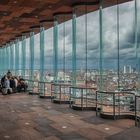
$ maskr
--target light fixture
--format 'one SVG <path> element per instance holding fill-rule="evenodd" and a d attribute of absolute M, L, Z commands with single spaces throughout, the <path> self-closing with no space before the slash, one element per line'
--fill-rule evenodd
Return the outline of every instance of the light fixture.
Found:
<path fill-rule="evenodd" d="M 107 129 L 107 131 L 111 129 L 109 128 L 105 128 L 106 131 Z"/>
<path fill-rule="evenodd" d="M 15 4 L 18 2 L 16 1 L 12 2 Z"/>
<path fill-rule="evenodd" d="M 51 9 L 52 7 L 52 5 L 50 5 L 47 7 Z"/>
<path fill-rule="evenodd" d="M 7 14 L 7 12 L 4 12 L 3 15 L 6 16 Z"/>
<path fill-rule="evenodd" d="M 63 129 L 66 129 L 68 127 L 66 126 L 62 126 Z"/>
<path fill-rule="evenodd" d="M 11 137 L 7 135 L 3 137 L 6 139 L 9 139 Z"/>
<path fill-rule="evenodd" d="M 31 123 L 26 122 L 25 125 L 29 125 Z"/>
<path fill-rule="evenodd" d="M 46 108 L 50 109 L 52 107 L 49 106 Z"/>

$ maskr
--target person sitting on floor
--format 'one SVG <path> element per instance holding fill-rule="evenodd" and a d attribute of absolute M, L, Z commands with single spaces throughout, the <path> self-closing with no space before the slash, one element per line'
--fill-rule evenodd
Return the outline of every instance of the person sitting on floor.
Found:
<path fill-rule="evenodd" d="M 16 84 L 13 76 L 12 78 L 11 76 L 10 81 L 10 89 L 11 87 L 14 93 L 16 92 Z"/>
<path fill-rule="evenodd" d="M 4 75 L 1 79 L 1 87 L 4 88 L 5 88 L 5 85 L 4 84 L 6 75 Z"/>
<path fill-rule="evenodd" d="M 21 92 L 23 89 L 25 93 L 26 91 L 28 87 L 28 86 L 24 79 L 23 78 L 19 78 L 17 89 L 18 92 Z"/>
<path fill-rule="evenodd" d="M 6 95 L 7 94 L 11 94 L 12 92 L 12 88 L 10 88 L 10 81 L 7 77 L 6 75 L 5 77 L 4 84 L 4 88 L 2 88 L 2 94 Z"/>
<path fill-rule="evenodd" d="M 10 70 L 8 70 L 7 75 L 8 79 L 12 77 L 12 74 Z"/>

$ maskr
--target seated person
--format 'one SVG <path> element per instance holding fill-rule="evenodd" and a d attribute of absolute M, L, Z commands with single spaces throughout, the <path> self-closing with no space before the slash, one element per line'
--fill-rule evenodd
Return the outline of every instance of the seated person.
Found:
<path fill-rule="evenodd" d="M 6 75 L 4 75 L 1 79 L 1 86 L 3 89 L 5 85 L 4 84 Z"/>
<path fill-rule="evenodd" d="M 10 70 L 8 70 L 7 75 L 8 79 L 12 77 L 12 72 L 11 74 Z"/>
<path fill-rule="evenodd" d="M 23 78 L 19 78 L 18 84 L 17 87 L 17 91 L 20 92 L 22 90 L 24 90 L 25 93 L 26 91 L 28 87 L 28 86 L 24 79 Z"/>
<path fill-rule="evenodd" d="M 13 92 L 16 92 L 16 84 L 13 76 L 12 78 L 11 76 L 10 81 L 10 88 L 12 88 Z"/>
<path fill-rule="evenodd" d="M 12 88 L 10 86 L 10 81 L 5 75 L 4 83 L 4 87 L 2 89 L 2 94 L 6 95 L 7 94 L 11 94 L 12 92 Z"/>

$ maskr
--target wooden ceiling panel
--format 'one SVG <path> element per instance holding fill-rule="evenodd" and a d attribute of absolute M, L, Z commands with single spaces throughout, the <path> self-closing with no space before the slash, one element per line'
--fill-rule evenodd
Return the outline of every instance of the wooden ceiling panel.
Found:
<path fill-rule="evenodd" d="M 24 23 L 28 22 L 26 23 L 33 23 L 31 25 L 35 23 L 39 23 L 39 20 L 36 18 L 23 18 L 19 21 L 22 22 L 26 22 Z"/>
<path fill-rule="evenodd" d="M 0 4 L 4 5 L 9 4 L 7 3 L 11 0 L 0 0 Z"/>
<path fill-rule="evenodd" d="M 31 30 L 30 26 L 40 26 L 40 22 L 39 21 L 49 20 L 53 21 L 54 17 L 54 15 L 65 13 L 72 13 L 73 6 L 75 5 L 79 5 L 83 3 L 89 2 L 95 5 L 93 6 L 89 6 L 87 12 L 89 12 L 97 10 L 99 6 L 99 0 L 0 0 L 0 34 L 1 32 L 0 40 L 0 44 L 4 44 L 8 42 L 15 37 L 22 35 L 22 32 L 27 32 L 25 31 Z M 105 0 L 104 5 L 104 6 L 108 6 L 115 5 L 117 0 Z M 64 18 L 62 15 L 59 19 L 61 23 L 62 22 L 71 19 L 71 15 L 70 15 Z M 46 29 L 51 27 L 53 26 L 53 22 L 49 22 L 51 23 L 45 23 L 44 25 Z M 80 7 L 82 8 L 78 8 L 79 10 L 80 15 L 84 14 L 84 6 Z M 132 1 L 130 0 L 119 0 L 120 3 L 128 1 Z M 39 33 L 39 28 L 37 29 L 32 29 L 36 32 L 34 33 Z"/>
<path fill-rule="evenodd" d="M 52 13 L 52 10 L 48 9 L 43 10 L 41 13 L 40 11 L 40 15 L 47 15 Z"/>
<path fill-rule="evenodd" d="M 0 11 L 11 11 L 10 8 L 10 6 L 6 5 L 0 5 Z"/>
<path fill-rule="evenodd" d="M 1 28 L 5 27 L 5 24 L 0 24 L 0 28 Z"/>
<path fill-rule="evenodd" d="M 60 12 L 60 13 L 63 12 L 68 12 L 72 11 L 72 8 L 68 6 L 64 6 L 66 5 L 62 6 L 54 10 L 55 13 Z"/>

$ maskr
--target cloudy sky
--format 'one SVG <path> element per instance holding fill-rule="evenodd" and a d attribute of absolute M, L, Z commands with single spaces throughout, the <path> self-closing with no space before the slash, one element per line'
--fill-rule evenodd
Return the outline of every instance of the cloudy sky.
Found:
<path fill-rule="evenodd" d="M 76 54 L 77 62 L 77 69 L 84 69 L 87 64 L 88 69 L 99 69 L 99 64 L 100 58 L 99 60 L 100 55 L 99 51 L 99 11 L 96 11 L 77 18 L 76 20 L 77 34 L 76 32 L 77 46 L 77 50 Z M 120 67 L 123 67 L 125 65 L 131 65 L 136 68 L 136 53 L 134 43 L 134 31 L 135 27 L 134 16 L 134 1 L 130 2 L 123 4 L 119 5 L 119 12 L 120 10 L 119 19 L 119 47 Z M 105 8 L 103 11 L 103 65 L 104 69 L 117 69 L 118 49 L 117 26 L 117 6 L 112 6 L 114 7 Z M 58 60 L 59 68 L 62 69 L 65 67 L 65 69 L 72 69 L 72 21 L 70 20 L 58 26 Z M 45 69 L 53 69 L 53 28 L 50 29 L 45 31 Z M 35 37 L 35 67 L 39 69 L 39 33 Z M 29 59 L 29 49 L 27 49 L 27 59 Z M 27 46 L 29 46 L 29 39 L 27 39 Z M 138 6 L 140 9 L 140 2 L 138 2 Z M 140 30 L 139 32 L 139 38 L 140 36 Z M 27 63 L 28 68 L 29 63 Z M 140 18 L 140 16 L 137 17 Z M 86 36 L 87 33 L 87 38 Z"/>

